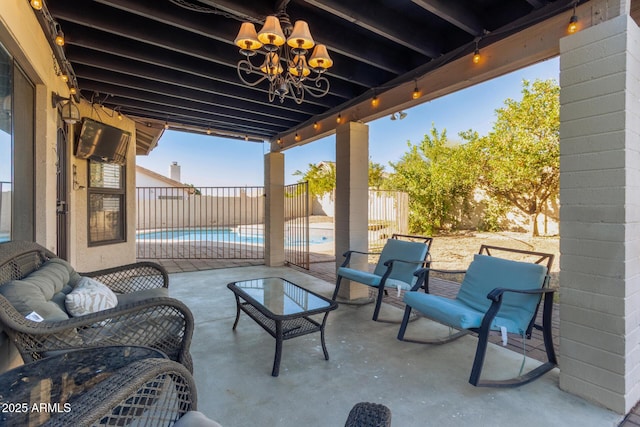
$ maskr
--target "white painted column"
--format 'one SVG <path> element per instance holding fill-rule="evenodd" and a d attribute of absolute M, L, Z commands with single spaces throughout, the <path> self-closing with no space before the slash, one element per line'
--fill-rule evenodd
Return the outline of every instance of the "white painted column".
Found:
<path fill-rule="evenodd" d="M 277 152 L 270 152 L 265 155 L 264 172 L 265 176 L 264 180 L 265 186 L 265 204 L 264 257 L 266 266 L 280 266 L 284 265 L 285 258 L 284 245 L 284 154 Z"/>
<path fill-rule="evenodd" d="M 349 122 L 336 128 L 336 184 L 335 221 L 335 239 L 336 269 L 344 260 L 342 254 L 350 249 L 366 252 L 368 248 L 368 165 L 369 158 L 368 151 L 368 125 L 355 122 Z M 340 289 L 339 297 L 349 300 L 368 297 L 370 291 L 367 286 L 343 280 Z M 367 257 L 362 255 L 355 255 L 350 263 L 351 267 L 366 270 L 367 266 Z"/>
<path fill-rule="evenodd" d="M 640 57 L 640 30 L 628 15 L 624 14 L 561 40 L 560 75 L 561 96 L 560 191 L 560 282 L 561 292 L 560 327 L 560 388 L 586 398 L 622 414 L 627 413 L 640 398 Z"/>

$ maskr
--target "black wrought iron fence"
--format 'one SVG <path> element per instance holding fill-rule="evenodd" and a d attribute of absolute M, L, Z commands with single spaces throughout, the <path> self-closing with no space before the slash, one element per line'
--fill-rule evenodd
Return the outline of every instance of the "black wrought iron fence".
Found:
<path fill-rule="evenodd" d="M 137 258 L 144 259 L 264 259 L 264 187 L 196 187 L 186 186 L 184 187 L 137 187 L 137 221 L 136 230 Z"/>
<path fill-rule="evenodd" d="M 307 182 L 304 182 L 285 186 L 285 204 L 284 208 L 285 222 L 285 262 L 307 269 L 309 269 L 309 246 L 310 242 L 309 225 L 310 202 Z"/>

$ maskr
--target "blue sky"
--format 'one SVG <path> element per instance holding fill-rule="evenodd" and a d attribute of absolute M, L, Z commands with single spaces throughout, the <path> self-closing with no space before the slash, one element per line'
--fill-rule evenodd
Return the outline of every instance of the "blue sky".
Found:
<path fill-rule="evenodd" d="M 407 150 L 407 141 L 416 144 L 431 130 L 432 122 L 440 132 L 446 129 L 449 140 L 457 140 L 459 132 L 472 129 L 484 135 L 490 131 L 495 120 L 495 110 L 503 106 L 506 98 L 521 99 L 522 80 L 551 79 L 559 80 L 559 58 L 555 58 L 406 110 L 407 116 L 404 120 L 391 121 L 388 116 L 369 123 L 370 159 L 383 165 L 387 171 L 393 171 L 388 162 L 396 162 Z M 263 186 L 264 156 L 269 150 L 269 144 L 233 140 L 167 130 L 157 146 L 148 156 L 137 156 L 137 164 L 161 174 L 168 175 L 169 165 L 176 160 L 181 166 L 181 180 L 185 183 L 201 186 Z M 309 163 L 315 163 L 325 160 L 335 161 L 335 136 L 330 136 L 306 145 L 285 151 L 285 184 L 293 184 L 298 178 L 292 175 L 296 169 L 306 170 Z"/>

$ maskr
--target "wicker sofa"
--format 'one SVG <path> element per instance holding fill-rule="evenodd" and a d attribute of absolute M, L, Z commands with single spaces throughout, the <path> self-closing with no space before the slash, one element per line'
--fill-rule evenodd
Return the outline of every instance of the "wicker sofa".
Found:
<path fill-rule="evenodd" d="M 25 362 L 37 360 L 57 350 L 73 348 L 125 345 L 148 346 L 162 351 L 171 359 L 183 364 L 188 370 L 192 372 L 192 360 L 189 352 L 194 326 L 193 314 L 183 303 L 168 296 L 168 275 L 162 267 L 154 263 L 143 262 L 87 273 L 78 273 L 66 262 L 45 248 L 33 242 L 12 241 L 0 244 L 0 326 L 17 348 Z M 78 317 L 69 316 L 65 307 L 65 298 L 83 276 L 95 279 L 113 291 L 117 297 L 117 306 Z M 40 318 L 31 321 L 25 317 L 36 311 Z"/>

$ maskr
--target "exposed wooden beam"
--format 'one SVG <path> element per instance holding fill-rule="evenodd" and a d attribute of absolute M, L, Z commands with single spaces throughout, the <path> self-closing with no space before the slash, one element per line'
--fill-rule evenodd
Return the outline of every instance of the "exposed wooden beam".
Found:
<path fill-rule="evenodd" d="M 412 0 L 412 2 L 457 27 L 474 36 L 480 36 L 483 32 L 483 26 L 479 19 L 473 15 L 470 9 L 462 6 L 461 3 L 441 0 Z"/>
<path fill-rule="evenodd" d="M 559 54 L 559 39 L 566 36 L 566 16 L 558 14 L 539 23 L 519 31 L 508 37 L 483 48 L 483 56 L 487 59 L 482 65 L 474 67 L 467 55 L 446 63 L 446 65 L 425 71 L 419 82 L 422 87 L 429 88 L 418 100 L 407 100 L 407 94 L 411 92 L 414 84 L 411 80 L 386 92 L 377 108 L 371 108 L 370 101 L 364 99 L 342 111 L 342 116 L 348 120 L 355 119 L 367 122 L 377 119 L 396 111 L 409 108 L 500 76 L 553 57 Z M 313 125 L 315 117 L 297 127 L 277 135 L 285 140 L 284 146 L 277 145 L 272 138 L 271 149 L 277 151 L 308 143 L 334 133 L 336 128 L 335 116 L 327 116 L 321 120 L 317 120 L 319 131 Z M 293 136 L 297 132 L 301 138 L 301 142 L 293 142 Z"/>
<path fill-rule="evenodd" d="M 308 119 L 310 115 L 293 112 L 276 114 L 274 109 L 257 109 L 253 103 L 240 100 L 225 100 L 224 103 L 219 102 L 220 97 L 214 96 L 190 89 L 163 84 L 157 84 L 136 79 L 130 82 L 138 82 L 132 86 L 125 76 L 115 76 L 109 72 L 84 66 L 79 68 L 78 75 L 83 82 L 82 89 L 107 94 L 141 100 L 147 99 L 155 103 L 164 103 L 168 105 L 178 105 L 184 108 L 204 111 L 225 116 L 234 117 L 259 123 L 271 123 L 279 126 L 290 127 L 302 120 Z M 124 84 L 118 84 L 124 80 Z"/>
<path fill-rule="evenodd" d="M 203 91 L 214 91 L 227 96 L 239 98 L 254 98 L 261 99 L 267 96 L 267 88 L 266 84 L 253 87 L 246 86 L 239 78 L 235 68 L 225 67 L 218 67 L 214 64 L 207 61 L 174 52 L 167 52 L 153 46 L 146 46 L 138 42 L 130 43 L 118 42 L 118 39 L 110 36 L 97 36 L 86 39 L 89 33 L 85 32 L 82 38 L 74 40 L 74 44 L 68 43 L 68 57 L 75 61 L 81 61 L 85 63 L 98 61 L 105 63 L 99 56 L 106 55 L 118 63 L 123 63 L 121 59 L 126 59 L 132 62 L 128 69 L 141 62 L 140 70 L 132 69 L 132 73 L 142 76 L 142 71 L 146 70 L 161 78 L 164 70 L 168 73 L 174 75 L 185 74 L 183 78 L 188 79 L 189 75 L 195 77 L 194 81 L 201 81 Z M 361 93 L 363 89 L 357 88 L 342 81 L 336 81 L 332 80 L 332 90 L 330 94 L 335 97 L 334 102 L 328 102 L 332 98 L 322 99 L 311 99 L 298 108 L 311 111 L 318 111 L 316 107 L 326 108 Z M 335 92 L 345 94 L 339 97 Z"/>
<path fill-rule="evenodd" d="M 69 35 L 69 42 L 73 43 L 73 35 L 88 32 L 97 31 L 118 36 L 126 35 L 128 39 L 163 49 L 223 65 L 235 69 L 236 63 L 241 57 L 236 46 L 228 40 L 230 33 L 235 33 L 238 27 L 234 20 L 232 26 L 228 26 L 229 20 L 223 19 L 221 25 L 219 19 L 211 23 L 193 22 L 193 31 L 182 28 L 189 24 L 188 20 L 176 18 L 175 29 L 168 31 L 165 21 L 169 19 L 168 12 L 161 8 L 147 17 L 145 8 L 132 4 L 127 8 L 136 12 L 132 15 L 116 15 L 113 9 L 100 4 L 79 11 L 76 6 L 69 4 L 69 0 L 64 0 L 60 3 L 59 20 L 65 24 L 65 30 Z M 405 73 L 413 64 L 408 59 L 409 55 L 387 56 L 383 55 L 373 47 L 363 43 L 358 55 L 354 55 L 356 59 L 337 57 L 333 60 L 337 65 L 328 73 L 348 83 L 342 87 L 356 84 L 369 87 L 389 79 L 389 69 L 395 74 Z M 353 72 L 361 60 L 373 67 L 366 74 Z M 361 40 L 346 42 L 344 50 L 349 52 L 357 50 L 356 43 Z M 343 93 L 335 92 L 346 99 L 352 97 L 354 92 L 363 88 L 353 88 Z M 118 46 L 128 43 L 124 37 L 118 42 Z M 225 27 L 225 31 L 211 29 Z M 140 49 L 143 56 L 146 49 Z M 332 89 L 338 91 L 339 85 Z M 121 4 L 123 0 L 114 0 Z"/>
<path fill-rule="evenodd" d="M 527 0 L 528 3 L 536 9 L 540 8 L 544 6 L 550 2 L 546 0 Z"/>
<path fill-rule="evenodd" d="M 213 96 L 224 97 L 235 93 L 225 91 L 223 86 L 219 90 L 214 83 L 205 78 L 192 76 L 169 70 L 165 70 L 146 64 L 136 64 L 128 60 L 108 55 L 95 55 L 88 50 L 74 54 L 74 60 L 78 65 L 78 74 L 83 71 L 82 66 L 87 65 L 99 70 L 106 70 L 116 74 L 110 77 L 115 80 L 119 74 L 122 80 L 118 80 L 120 84 L 135 87 L 136 81 L 130 78 L 135 77 L 152 82 L 157 82 L 198 91 Z M 235 97 L 239 100 L 242 99 L 251 104 L 251 108 L 256 110 L 265 109 L 275 111 L 280 110 L 280 114 L 287 114 L 288 110 L 310 114 L 314 114 L 325 109 L 311 108 L 304 104 L 298 105 L 292 102 L 284 104 L 268 102 L 266 93 L 253 94 L 249 97 Z"/>
<path fill-rule="evenodd" d="M 304 0 L 308 3 L 320 9 L 324 10 L 363 28 L 431 58 L 441 55 L 441 48 L 430 35 L 424 29 L 407 24 L 405 17 L 397 13 L 394 9 L 381 7 L 371 8 L 362 5 L 362 3 L 351 0 Z"/>

